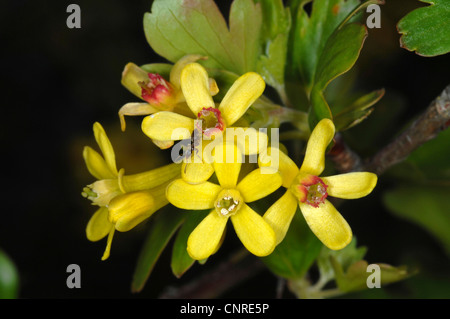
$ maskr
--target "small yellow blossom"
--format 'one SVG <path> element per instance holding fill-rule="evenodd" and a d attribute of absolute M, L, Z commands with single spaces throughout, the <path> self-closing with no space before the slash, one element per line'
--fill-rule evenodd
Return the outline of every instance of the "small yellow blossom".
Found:
<path fill-rule="evenodd" d="M 128 103 L 121 107 L 119 111 L 119 115 L 122 131 L 126 129 L 125 116 L 139 116 L 153 114 L 162 111 L 169 111 L 191 117 L 195 117 L 192 113 L 185 102 L 184 96 L 180 86 L 180 73 L 186 64 L 207 58 L 199 55 L 186 55 L 174 64 L 170 72 L 169 81 L 163 78 L 160 74 L 152 73 L 148 73 L 133 63 L 127 63 L 122 74 L 122 84 L 131 92 L 145 101 L 147 103 Z M 151 139 L 155 144 L 162 149 L 170 148 L 174 143 L 170 140 L 163 140 Z M 218 94 L 218 88 L 214 79 L 208 78 L 208 90 L 213 95 Z"/>
<path fill-rule="evenodd" d="M 257 98 L 261 96 L 265 88 L 265 82 L 259 74 L 252 72 L 248 72 L 237 79 L 233 84 L 217 107 L 209 91 L 208 76 L 207 72 L 199 63 L 189 63 L 183 68 L 180 78 L 181 88 L 187 104 L 192 112 L 202 122 L 197 122 L 192 118 L 172 112 L 164 111 L 153 114 L 143 119 L 142 126 L 143 132 L 153 140 L 189 140 L 198 133 L 200 139 L 205 139 L 206 145 L 211 139 L 223 138 L 225 130 L 237 122 Z M 212 174 L 213 170 L 208 163 L 196 163 L 199 165 L 190 165 L 193 163 L 187 163 L 187 167 L 183 166 L 183 178 L 190 183 L 199 183 L 207 180 Z M 237 127 L 234 132 L 243 136 L 251 131 L 256 135 L 256 143 L 245 143 L 240 145 L 246 155 L 251 154 L 257 154 L 259 150 L 267 145 L 267 135 L 252 128 L 245 128 Z M 200 123 L 202 127 L 195 127 Z"/>
<path fill-rule="evenodd" d="M 89 220 L 86 229 L 87 238 L 91 241 L 99 241 L 108 235 L 107 244 L 102 260 L 108 259 L 110 253 L 111 245 L 115 230 L 122 231 L 128 231 L 147 218 L 162 207 L 169 203 L 164 195 L 167 184 L 174 178 L 179 177 L 180 165 L 172 164 L 138 174 L 124 175 L 124 170 L 117 171 L 114 150 L 103 128 L 99 123 L 95 123 L 93 128 L 95 138 L 101 150 L 103 156 L 88 146 L 84 148 L 83 155 L 88 171 L 98 180 L 83 189 L 82 195 L 91 200 L 93 204 L 100 207 Z"/>
<path fill-rule="evenodd" d="M 193 259 L 202 260 L 207 258 L 218 250 L 222 240 L 228 219 L 230 218 L 237 235 L 245 247 L 253 254 L 259 256 L 269 255 L 274 249 L 276 242 L 275 233 L 266 221 L 257 213 L 246 204 L 262 198 L 270 194 L 280 187 L 282 183 L 281 177 L 277 172 L 273 174 L 262 174 L 260 168 L 251 172 L 238 182 L 242 161 L 236 160 L 241 154 L 239 150 L 235 144 L 224 144 L 222 148 L 217 148 L 214 155 L 215 159 L 213 163 L 214 170 L 220 185 L 207 181 L 197 184 L 190 184 L 182 179 L 175 180 L 167 188 L 166 195 L 170 203 L 177 207 L 184 209 L 197 210 L 212 209 L 209 214 L 205 217 L 189 236 L 186 250 Z M 226 154 L 232 154 L 236 156 L 234 161 L 218 161 Z"/>
<path fill-rule="evenodd" d="M 326 177 L 319 177 L 325 167 L 325 150 L 334 137 L 335 129 L 333 122 L 328 119 L 323 119 L 315 127 L 308 141 L 304 160 L 300 170 L 296 165 L 286 154 L 279 152 L 279 170 L 283 180 L 283 187 L 288 188 L 283 196 L 269 208 L 263 217 L 276 232 L 277 243 L 281 242 L 285 236 L 298 205 L 308 225 L 315 235 L 330 249 L 337 250 L 344 248 L 352 239 L 352 230 L 344 218 L 326 198 L 329 196 L 346 199 L 354 199 L 363 197 L 371 193 L 377 182 L 377 175 L 367 172 L 354 172 Z M 270 153 L 279 151 L 271 148 L 259 160 L 260 166 L 270 166 Z"/>

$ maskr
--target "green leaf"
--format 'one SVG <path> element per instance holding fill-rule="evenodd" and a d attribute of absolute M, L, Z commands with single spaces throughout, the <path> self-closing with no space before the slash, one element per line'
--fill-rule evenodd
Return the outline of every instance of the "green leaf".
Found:
<path fill-rule="evenodd" d="M 309 93 L 312 88 L 318 63 L 321 56 L 324 51 L 327 41 L 337 28 L 359 3 L 359 0 L 314 0 L 312 7 L 312 11 L 310 17 L 303 7 L 308 1 L 301 1 L 297 6 L 297 12 L 293 12 L 294 16 L 294 24 L 290 41 L 290 63 L 296 70 L 297 68 L 303 85 Z"/>
<path fill-rule="evenodd" d="M 384 194 L 383 199 L 384 203 L 391 212 L 398 216 L 414 223 L 426 229 L 440 241 L 448 253 L 450 254 L 450 197 L 450 186 L 436 185 L 437 186 L 429 185 L 425 186 L 402 186 L 388 191 Z"/>
<path fill-rule="evenodd" d="M 435 56 L 445 54 L 450 52 L 450 2 L 447 0 L 421 0 L 422 2 L 429 3 L 430 6 L 425 7 L 414 10 L 401 19 L 397 26 L 398 31 L 402 35 L 400 39 L 401 47 L 411 51 L 414 51 L 418 54 L 424 56 Z"/>
<path fill-rule="evenodd" d="M 312 232 L 307 225 L 302 215 L 298 209 L 292 221 L 289 229 L 283 241 L 277 246 L 272 254 L 266 257 L 261 258 L 265 265 L 275 274 L 284 278 L 291 279 L 301 279 L 311 266 L 321 250 L 322 244 Z"/>
<path fill-rule="evenodd" d="M 248 71 L 255 71 L 258 57 L 261 49 L 260 34 L 262 22 L 262 12 L 259 4 L 254 4 L 253 0 L 237 0 L 233 2 L 230 12 L 230 24 L 229 29 L 223 16 L 213 0 L 155 0 L 152 6 L 152 12 L 144 14 L 144 31 L 148 42 L 155 52 L 172 62 L 176 62 L 182 57 L 188 54 L 200 54 L 209 58 L 201 62 L 206 67 L 226 70 L 238 74 L 242 74 Z"/>
<path fill-rule="evenodd" d="M 243 62 L 243 67 L 240 72 L 255 71 L 256 69 L 256 63 L 261 51 L 260 43 L 261 39 L 262 13 L 260 4 L 254 4 L 252 0 L 234 0 L 231 5 L 229 22 L 230 26 L 230 34 L 237 48 L 241 49 L 241 53 Z"/>
<path fill-rule="evenodd" d="M 206 67 L 225 69 L 233 71 L 237 73 L 243 69 L 243 62 L 241 56 L 235 55 L 239 50 L 234 43 L 228 30 L 227 24 L 223 16 L 214 1 L 210 0 L 194 0 L 190 1 L 178 0 L 154 0 L 151 13 L 144 14 L 144 31 L 148 42 L 155 52 L 170 61 L 174 63 L 187 54 L 197 54 L 208 56 L 208 60 L 203 62 Z"/>
<path fill-rule="evenodd" d="M 368 289 L 367 282 L 369 276 L 371 276 L 372 272 L 368 270 L 369 263 L 364 260 L 360 260 L 350 265 L 346 271 L 344 271 L 341 265 L 337 262 L 335 258 L 331 257 L 331 259 L 336 278 L 336 282 L 339 289 L 344 292 L 352 292 L 365 289 Z M 408 278 L 415 273 L 408 271 L 406 266 L 396 267 L 385 264 L 374 264 L 379 267 L 380 273 L 380 286 L 382 286 Z"/>
<path fill-rule="evenodd" d="M 324 91 L 330 82 L 337 77 L 351 69 L 358 58 L 363 45 L 364 41 L 367 36 L 367 29 L 363 25 L 355 23 L 351 23 L 345 25 L 339 29 L 328 39 L 318 63 L 311 95 L 311 103 L 312 111 L 310 114 L 310 124 L 313 128 L 322 118 L 332 118 L 332 112 L 324 96 Z"/>
<path fill-rule="evenodd" d="M 357 247 L 357 242 L 355 237 L 353 237 L 352 241 L 344 248 L 340 250 L 336 251 L 323 246 L 321 251 L 317 259 L 317 263 L 319 270 L 321 279 L 319 280 L 327 282 L 335 278 L 334 268 L 332 264 L 332 259 L 334 259 L 342 268 L 346 269 L 352 264 L 356 262 L 361 260 L 365 255 L 367 251 L 366 247 Z"/>
<path fill-rule="evenodd" d="M 4 251 L 0 250 L 0 299 L 14 299 L 18 297 L 19 283 L 19 275 L 17 270 L 12 260 L 8 257 Z"/>
<path fill-rule="evenodd" d="M 355 64 L 363 45 L 364 41 L 368 34 L 365 26 L 357 23 L 353 23 L 349 24 L 346 24 L 330 37 L 325 45 L 324 50 L 318 62 L 314 82 L 314 86 L 323 91 L 331 81 L 340 75 L 348 71 Z"/>
<path fill-rule="evenodd" d="M 175 276 L 179 278 L 194 264 L 195 260 L 191 258 L 187 252 L 187 242 L 188 238 L 191 233 L 195 228 L 207 214 L 209 210 L 207 211 L 195 211 L 183 212 L 187 215 L 185 223 L 183 224 L 178 232 L 174 242 L 172 253 L 171 265 L 172 271 Z"/>
<path fill-rule="evenodd" d="M 132 292 L 138 292 L 142 290 L 145 284 L 162 252 L 176 231 L 184 221 L 186 215 L 170 206 L 171 210 L 167 209 L 161 210 L 152 222 L 152 226 L 139 256 L 132 281 Z"/>
<path fill-rule="evenodd" d="M 358 124 L 365 119 L 371 114 L 374 109 L 372 106 L 376 103 L 384 96 L 385 90 L 381 89 L 382 90 L 377 90 L 362 96 L 352 102 L 344 109 L 340 112 L 334 116 L 334 121 L 337 131 L 343 131 L 348 129 Z"/>
<path fill-rule="evenodd" d="M 262 8 L 264 24 L 262 26 L 262 30 L 264 53 L 259 58 L 257 68 L 257 72 L 261 74 L 267 83 L 275 88 L 281 93 L 283 89 L 285 68 L 287 56 L 287 47 L 291 22 L 291 18 L 289 8 L 284 8 L 282 0 L 258 0 Z"/>

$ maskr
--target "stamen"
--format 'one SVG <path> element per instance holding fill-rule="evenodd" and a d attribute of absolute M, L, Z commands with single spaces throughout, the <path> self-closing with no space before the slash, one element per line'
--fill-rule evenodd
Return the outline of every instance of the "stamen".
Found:
<path fill-rule="evenodd" d="M 217 212 L 222 216 L 230 216 L 236 213 L 240 207 L 242 200 L 238 191 L 233 189 L 228 190 L 224 190 L 219 194 L 218 198 L 215 203 L 215 207 Z"/>

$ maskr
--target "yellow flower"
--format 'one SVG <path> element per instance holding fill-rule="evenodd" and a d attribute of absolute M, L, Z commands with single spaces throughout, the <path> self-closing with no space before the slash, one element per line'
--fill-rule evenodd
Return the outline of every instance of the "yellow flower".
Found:
<path fill-rule="evenodd" d="M 296 165 L 287 155 L 275 149 L 269 148 L 268 153 L 261 156 L 259 160 L 260 166 L 270 166 L 270 152 L 278 152 L 279 158 L 279 170 L 283 180 L 283 187 L 288 188 L 283 196 L 269 208 L 263 217 L 276 232 L 277 243 L 281 242 L 285 236 L 298 205 L 308 225 L 315 235 L 330 249 L 337 250 L 344 248 L 352 239 L 352 230 L 344 218 L 326 198 L 329 196 L 346 199 L 354 199 L 364 197 L 372 191 L 377 182 L 377 175 L 367 172 L 354 172 L 326 177 L 319 177 L 325 167 L 325 150 L 334 137 L 335 129 L 333 122 L 328 119 L 323 119 L 315 127 L 308 141 L 304 160 L 300 170 Z"/>
<path fill-rule="evenodd" d="M 259 256 L 269 255 L 274 249 L 276 242 L 275 233 L 266 221 L 257 213 L 246 204 L 262 198 L 270 194 L 280 187 L 282 183 L 281 177 L 278 173 L 270 174 L 262 174 L 260 168 L 251 172 L 238 183 L 238 179 L 241 168 L 241 161 L 237 160 L 241 154 L 235 144 L 224 144 L 224 148 L 217 148 L 214 155 L 215 160 L 213 164 L 216 175 L 220 185 L 215 184 L 208 181 L 197 184 L 190 184 L 182 179 L 177 179 L 168 186 L 166 195 L 170 203 L 177 207 L 184 209 L 197 210 L 212 209 L 188 237 L 187 250 L 192 259 L 201 260 L 207 258 L 218 250 L 225 230 L 228 219 L 230 218 L 237 235 L 245 247 L 253 254 Z M 234 154 L 234 161 L 217 160 L 224 159 L 225 154 Z"/>
<path fill-rule="evenodd" d="M 136 116 L 147 115 L 163 111 L 169 111 L 190 117 L 194 116 L 186 104 L 180 85 L 180 75 L 183 67 L 189 63 L 202 59 L 207 58 L 199 55 L 186 55 L 174 64 L 170 72 L 169 81 L 163 78 L 160 74 L 152 73 L 148 73 L 133 63 L 127 63 L 122 74 L 122 84 L 131 92 L 145 101 L 147 103 L 128 103 L 121 107 L 119 111 L 119 116 L 123 132 L 126 129 L 125 116 Z M 162 149 L 170 148 L 173 144 L 173 141 L 152 139 L 155 144 Z M 208 79 L 208 88 L 212 96 L 218 93 L 218 88 L 216 82 L 212 79 Z"/>
<path fill-rule="evenodd" d="M 208 76 L 207 72 L 199 63 L 189 63 L 182 69 L 180 80 L 181 88 L 187 104 L 192 112 L 202 122 L 197 122 L 191 118 L 177 113 L 164 111 L 153 114 L 143 119 L 142 126 L 143 132 L 153 140 L 189 140 L 198 133 L 200 139 L 205 139 L 206 144 L 213 138 L 223 138 L 224 131 L 237 122 L 256 99 L 261 96 L 265 88 L 265 82 L 259 74 L 252 72 L 248 72 L 237 79 L 233 84 L 217 108 L 209 91 Z M 213 173 L 212 167 L 207 163 L 189 163 L 183 165 L 182 175 L 185 180 L 191 183 L 199 183 L 207 180 Z M 261 148 L 266 146 L 268 136 L 251 128 L 243 128 L 239 127 L 232 131 L 238 135 L 242 136 L 254 134 L 256 143 L 245 143 L 240 145 L 246 155 L 258 153 Z"/>
<path fill-rule="evenodd" d="M 100 207 L 89 220 L 86 229 L 87 238 L 91 241 L 99 241 L 108 235 L 107 244 L 102 260 L 108 259 L 110 253 L 111 245 L 115 230 L 122 231 L 127 231 L 131 229 L 168 203 L 164 195 L 167 184 L 174 178 L 179 177 L 180 165 L 172 164 L 138 174 L 124 175 L 124 170 L 117 171 L 114 150 L 103 128 L 99 123 L 95 123 L 93 128 L 96 141 L 104 157 L 88 146 L 84 148 L 83 155 L 88 171 L 98 180 L 83 189 L 82 195 L 91 200 L 93 204 Z"/>

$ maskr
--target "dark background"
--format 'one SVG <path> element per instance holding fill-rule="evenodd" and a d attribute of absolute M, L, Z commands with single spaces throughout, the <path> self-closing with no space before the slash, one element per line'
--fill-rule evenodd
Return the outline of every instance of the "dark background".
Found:
<path fill-rule="evenodd" d="M 95 209 L 81 195 L 82 188 L 94 180 L 86 171 L 81 155 L 84 144 L 96 147 L 91 125 L 97 120 L 103 124 L 116 150 L 123 150 L 117 155 L 118 167 L 129 165 L 129 174 L 151 167 L 164 160 L 150 142 L 139 131 L 139 119 L 129 119 L 126 133 L 121 133 L 117 112 L 124 103 L 138 100 L 119 84 L 124 65 L 130 61 L 140 64 L 166 61 L 154 53 L 145 40 L 142 25 L 143 14 L 151 9 L 151 0 L 139 1 L 75 1 L 81 8 L 81 29 L 68 29 L 66 8 L 73 1 L 34 1 L 16 0 L 2 4 L 0 14 L 2 119 L 1 123 L 3 184 L 0 226 L 0 246 L 14 261 L 20 274 L 20 298 L 133 298 L 156 297 L 169 285 L 177 286 L 187 283 L 204 269 L 216 266 L 226 256 L 213 258 L 206 266 L 196 266 L 179 281 L 171 274 L 169 263 L 170 252 L 164 252 L 153 273 L 150 282 L 140 294 L 130 293 L 130 284 L 137 257 L 145 236 L 145 225 L 127 233 L 116 233 L 110 259 L 104 262 L 100 260 L 106 240 L 91 244 L 85 237 L 85 226 Z M 368 90 L 385 87 L 387 100 L 397 99 L 402 106 L 398 121 L 411 119 L 448 85 L 449 55 L 426 59 L 400 48 L 395 23 L 412 9 L 424 5 L 412 0 L 389 1 L 382 9 L 382 29 L 371 30 L 358 62 L 359 86 Z M 398 265 L 408 262 L 422 266 L 423 272 L 407 282 L 392 285 L 383 290 L 354 294 L 349 297 L 450 298 L 449 286 L 438 285 L 449 274 L 449 260 L 435 239 L 420 227 L 392 216 L 376 201 L 369 202 L 372 206 L 367 209 L 366 203 L 354 201 L 348 207 L 359 212 L 346 217 L 358 237 L 359 243 L 369 247 L 366 259 L 370 262 L 381 262 Z M 225 297 L 275 298 L 277 280 L 270 272 L 265 271 L 227 293 Z M 66 285 L 66 267 L 73 262 L 81 267 L 81 289 L 68 289 Z M 385 134 L 390 138 L 400 127 L 393 127 Z M 226 15 L 230 2 L 219 5 Z"/>

